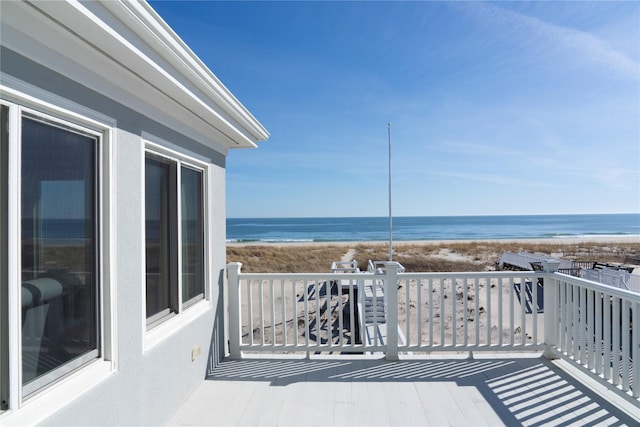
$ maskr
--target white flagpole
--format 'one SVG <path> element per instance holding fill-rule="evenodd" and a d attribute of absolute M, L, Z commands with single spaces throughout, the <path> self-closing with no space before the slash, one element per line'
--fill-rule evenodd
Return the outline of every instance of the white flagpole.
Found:
<path fill-rule="evenodd" d="M 389 160 L 388 169 L 388 198 L 389 222 L 389 259 L 390 263 L 393 259 L 392 240 L 392 200 L 391 171 L 391 123 L 388 123 L 388 162 Z"/>

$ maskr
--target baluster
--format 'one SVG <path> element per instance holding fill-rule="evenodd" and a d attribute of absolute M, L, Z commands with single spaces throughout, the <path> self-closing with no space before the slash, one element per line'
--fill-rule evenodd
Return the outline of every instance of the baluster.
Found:
<path fill-rule="evenodd" d="M 247 288 L 247 306 L 249 318 L 248 320 L 249 336 L 249 341 L 252 347 L 255 343 L 253 331 L 254 329 L 254 310 L 255 308 L 253 302 L 253 288 L 251 279 L 245 281 Z"/>
<path fill-rule="evenodd" d="M 532 317 L 531 315 L 532 323 L 532 345 L 538 345 L 537 332 L 537 326 L 538 304 L 537 292 L 538 290 L 538 278 L 534 276 L 531 278 L 532 310 Z"/>
<path fill-rule="evenodd" d="M 457 336 L 456 330 L 457 328 L 457 321 L 456 323 L 457 318 L 456 311 L 457 300 L 456 293 L 457 281 L 454 277 L 451 282 L 452 318 L 452 341 L 451 345 L 454 347 L 456 346 Z"/>
<path fill-rule="evenodd" d="M 579 287 L 580 303 L 579 324 L 580 336 L 579 340 L 580 344 L 580 362 L 582 365 L 586 365 L 586 357 L 587 335 L 586 331 L 587 325 L 587 315 L 588 309 L 586 301 L 586 289 L 582 287 Z"/>
<path fill-rule="evenodd" d="M 611 366 L 612 354 L 611 352 L 613 343 L 612 330 L 612 298 L 610 295 L 605 293 L 603 296 L 604 311 L 603 318 L 604 337 L 603 348 L 604 352 L 603 356 L 604 374 L 604 380 L 611 380 Z"/>
<path fill-rule="evenodd" d="M 636 398 L 640 397 L 640 363 L 636 363 L 633 370 L 633 377 L 631 386 L 633 387 L 632 392 L 632 396 Z M 636 333 L 633 334 L 631 343 L 632 351 L 631 357 L 634 362 L 640 360 L 640 334 L 636 328 Z M 632 307 L 632 317 L 631 319 L 634 325 L 638 328 L 640 324 L 640 303 L 634 303 Z"/>
<path fill-rule="evenodd" d="M 479 295 L 480 297 L 479 281 L 477 277 L 473 277 L 474 286 L 474 290 L 475 310 L 474 317 L 475 335 L 475 339 L 474 344 L 479 347 L 480 344 L 480 314 L 479 310 L 480 306 L 480 301 Z"/>
<path fill-rule="evenodd" d="M 275 301 L 275 287 L 274 278 L 269 281 L 270 285 L 271 309 L 271 318 L 272 342 L 272 346 L 276 346 L 276 324 Z"/>
<path fill-rule="evenodd" d="M 622 342 L 621 361 L 622 388 L 625 392 L 629 390 L 630 386 L 629 382 L 630 378 L 630 358 L 631 354 L 630 347 L 630 331 L 625 328 L 623 330 L 621 326 Z M 630 311 L 631 307 L 631 302 L 625 299 L 622 302 L 621 325 L 631 325 Z"/>
<path fill-rule="evenodd" d="M 504 328 L 503 319 L 503 279 L 504 278 L 500 277 L 497 282 L 498 302 L 498 344 L 500 347 L 503 346 L 503 334 L 502 332 Z"/>
<path fill-rule="evenodd" d="M 322 331 L 320 308 L 320 285 L 318 281 L 319 280 L 315 280 L 313 284 L 315 291 L 314 293 L 315 297 L 315 317 L 316 341 L 316 347 L 320 347 L 322 340 L 322 334 L 321 329 Z"/>
<path fill-rule="evenodd" d="M 411 290 L 408 283 L 405 283 L 406 288 L 405 289 L 405 295 L 406 313 L 405 317 L 406 321 L 405 326 L 405 336 L 407 341 L 407 345 L 410 345 L 411 341 L 411 308 L 410 304 L 411 298 L 410 299 Z M 391 326 L 387 325 L 387 329 Z"/>
<path fill-rule="evenodd" d="M 283 338 L 282 346 L 287 346 L 287 329 L 286 306 L 285 283 L 285 279 L 280 279 L 281 287 L 281 296 L 282 304 L 281 323 L 281 327 Z"/>
<path fill-rule="evenodd" d="M 513 277 L 510 277 L 508 281 L 509 287 L 509 318 L 510 340 L 510 345 L 512 348 L 515 344 L 515 282 Z"/>
<path fill-rule="evenodd" d="M 603 316 L 602 312 L 603 296 L 599 290 L 594 296 L 595 310 L 595 333 L 594 342 L 595 364 L 595 371 L 598 375 L 602 374 L 602 354 L 603 350 L 602 345 L 602 332 Z"/>
<path fill-rule="evenodd" d="M 619 366 L 620 362 L 620 346 L 621 324 L 621 317 L 620 308 L 621 300 L 616 297 L 612 297 L 613 313 L 611 325 L 613 331 L 612 348 L 612 383 L 616 386 L 619 384 L 620 374 Z"/>
<path fill-rule="evenodd" d="M 355 306 L 356 302 L 354 300 L 354 287 L 349 285 L 348 291 L 349 295 L 350 331 L 350 338 L 351 344 L 353 347 L 356 343 L 355 328 Z M 363 337 L 363 332 L 360 328 L 361 340 Z M 360 290 L 359 294 L 363 293 L 362 292 L 362 287 L 358 286 Z M 359 295 L 359 298 L 362 298 L 362 295 Z"/>
<path fill-rule="evenodd" d="M 298 285 L 296 280 L 292 280 L 292 290 L 293 312 L 293 325 L 294 335 L 293 333 L 294 341 L 294 347 L 298 347 L 299 343 L 298 332 L 298 311 L 297 307 L 298 303 L 297 288 Z"/>
<path fill-rule="evenodd" d="M 440 345 L 445 347 L 445 320 L 446 316 L 444 295 L 445 295 L 445 278 L 440 279 Z"/>
<path fill-rule="evenodd" d="M 309 283 L 308 279 L 303 279 L 304 291 L 304 305 L 305 327 L 305 344 L 308 349 L 310 345 L 310 323 L 309 319 L 310 315 L 309 308 Z"/>
<path fill-rule="evenodd" d="M 423 279 L 418 278 L 416 281 L 417 290 L 416 288 L 417 296 L 417 300 L 416 304 L 417 310 L 417 325 L 418 329 L 417 334 L 417 343 L 418 347 L 422 347 L 423 343 L 422 341 L 423 329 L 423 311 L 422 290 Z"/>
<path fill-rule="evenodd" d="M 339 281 L 336 281 L 337 304 L 338 316 L 338 328 L 339 332 L 338 343 L 339 348 L 344 346 L 343 338 L 344 334 L 343 310 L 344 308 L 343 303 L 342 290 Z M 353 287 L 353 282 L 351 282 L 349 288 Z"/>
<path fill-rule="evenodd" d="M 491 324 L 492 316 L 491 292 L 491 279 L 488 277 L 485 281 L 487 306 L 486 309 L 487 322 L 486 327 L 486 345 L 491 347 L 492 323 Z"/>
<path fill-rule="evenodd" d="M 464 278 L 462 282 L 463 286 L 463 344 L 466 348 L 469 344 L 468 335 L 468 278 Z"/>
<path fill-rule="evenodd" d="M 428 279 L 428 288 L 429 310 L 429 346 L 432 347 L 434 346 L 434 334 L 433 321 L 434 317 L 433 300 L 433 279 Z"/>
<path fill-rule="evenodd" d="M 585 341 L 587 354 L 587 366 L 589 370 L 594 369 L 595 357 L 595 322 L 594 313 L 595 309 L 594 304 L 594 291 L 590 290 L 587 290 L 587 327 L 585 333 L 586 337 Z"/>
<path fill-rule="evenodd" d="M 520 316 L 521 338 L 521 344 L 522 346 L 526 345 L 526 330 L 527 332 L 526 323 L 526 309 L 527 301 L 526 303 L 527 298 L 526 291 L 526 278 L 522 276 L 520 283 Z"/>

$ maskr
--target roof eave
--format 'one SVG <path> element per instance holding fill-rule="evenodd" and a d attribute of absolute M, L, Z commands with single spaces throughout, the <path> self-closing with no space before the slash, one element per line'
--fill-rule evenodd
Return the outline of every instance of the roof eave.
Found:
<path fill-rule="evenodd" d="M 195 54 L 146 2 L 113 1 L 100 3 L 60 2 L 34 1 L 36 2 L 3 4 L 3 18 L 3 24 L 13 29 L 2 43 L 20 51 L 31 49 L 32 56 L 50 68 L 118 99 L 125 98 L 128 104 L 145 110 L 155 119 L 167 124 L 204 144 L 221 151 L 231 148 L 252 148 L 269 137 L 269 133 L 214 75 Z M 36 40 L 47 52 L 47 59 L 42 59 L 33 43 L 29 44 L 27 39 Z M 88 77 L 87 70 L 97 77 Z M 56 60 L 51 60 L 54 54 L 59 55 Z"/>

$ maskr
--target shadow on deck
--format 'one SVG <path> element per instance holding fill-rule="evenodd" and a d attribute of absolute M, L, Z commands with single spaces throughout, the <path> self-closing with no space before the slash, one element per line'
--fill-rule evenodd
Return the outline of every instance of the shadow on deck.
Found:
<path fill-rule="evenodd" d="M 469 425 L 481 426 L 506 425 L 555 426 L 572 424 L 585 426 L 618 425 L 638 425 L 638 422 L 548 360 L 534 356 L 509 358 L 459 359 L 418 359 L 393 362 L 377 359 L 335 357 L 306 359 L 259 359 L 225 360 L 211 372 L 208 377 L 171 420 L 172 425 Z"/>

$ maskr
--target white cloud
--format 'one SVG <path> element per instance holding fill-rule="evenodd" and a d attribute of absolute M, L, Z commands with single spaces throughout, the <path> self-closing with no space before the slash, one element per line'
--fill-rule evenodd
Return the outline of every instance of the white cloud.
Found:
<path fill-rule="evenodd" d="M 577 58 L 602 67 L 619 75 L 636 79 L 640 78 L 640 63 L 624 53 L 619 51 L 603 40 L 591 34 L 568 27 L 550 23 L 534 17 L 524 15 L 492 5 L 482 3 L 477 5 L 480 9 L 483 18 L 492 18 L 508 22 L 516 28 L 526 31 L 528 36 L 532 36 L 550 42 L 555 46 L 569 52 L 575 52 Z"/>

